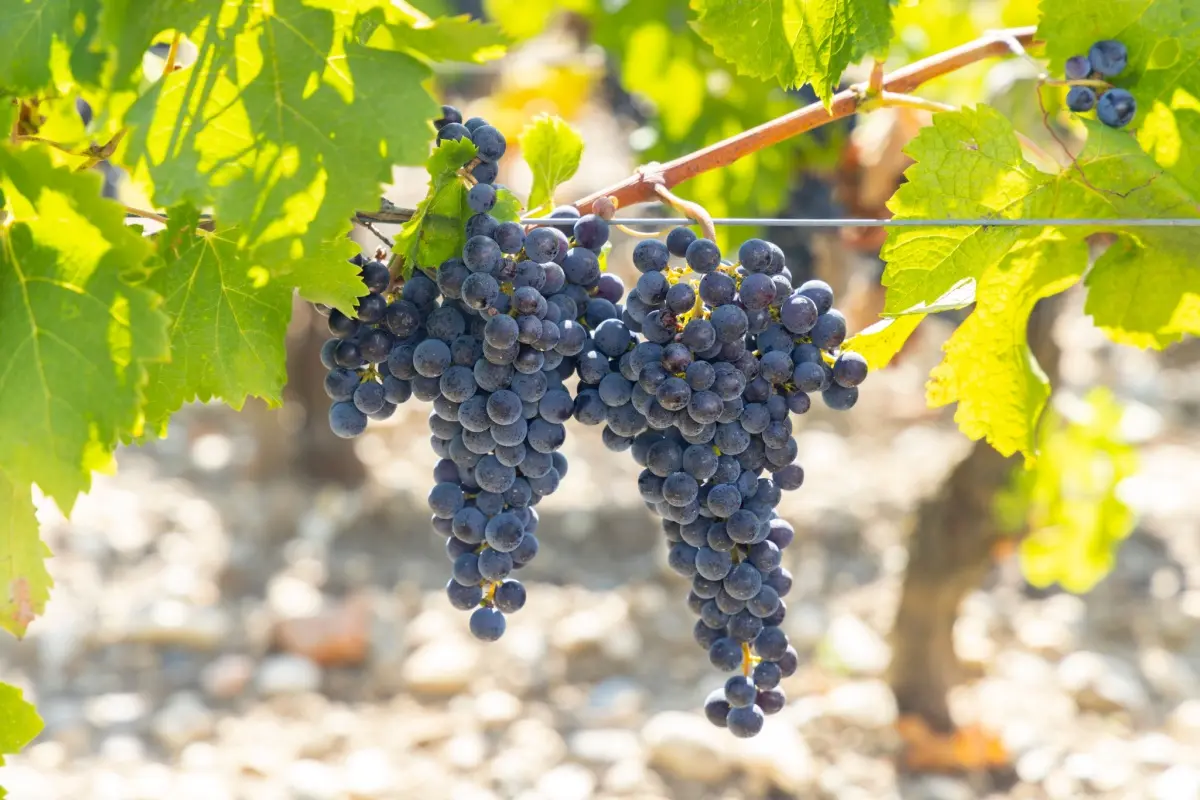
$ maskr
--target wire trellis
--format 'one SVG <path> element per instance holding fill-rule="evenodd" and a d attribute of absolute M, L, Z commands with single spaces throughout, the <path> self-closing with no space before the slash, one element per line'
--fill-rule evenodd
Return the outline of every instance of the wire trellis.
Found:
<path fill-rule="evenodd" d="M 896 227 L 1058 227 L 1200 227 L 1200 218 L 1129 218 L 1103 219 L 1069 218 L 1060 219 L 1048 218 L 1015 219 L 1003 218 L 905 219 L 873 219 L 851 218 L 811 219 L 803 218 L 712 218 L 714 225 L 769 227 L 831 228 Z M 610 222 L 615 224 L 660 227 L 696 224 L 693 220 L 685 218 L 614 218 Z M 547 224 L 570 224 L 570 218 L 521 218 L 522 224 L 532 225 Z"/>

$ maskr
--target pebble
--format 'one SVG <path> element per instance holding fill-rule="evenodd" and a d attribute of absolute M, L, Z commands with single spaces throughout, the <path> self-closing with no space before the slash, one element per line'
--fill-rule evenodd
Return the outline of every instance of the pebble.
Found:
<path fill-rule="evenodd" d="M 346 756 L 344 768 L 346 789 L 353 798 L 378 798 L 389 794 L 395 788 L 396 778 L 392 765 L 392 759 L 386 751 L 380 748 L 370 748 L 351 752 Z"/>
<path fill-rule="evenodd" d="M 473 708 L 473 715 L 475 719 L 485 726 L 503 727 L 519 717 L 522 711 L 521 702 L 517 697 L 508 692 L 501 690 L 488 690 L 481 693 L 474 699 Z"/>
<path fill-rule="evenodd" d="M 636 656 L 641 649 L 641 639 L 635 626 L 629 624 L 629 605 L 620 595 L 608 594 L 562 619 L 555 627 L 551 636 L 552 646 L 567 654 L 578 654 L 592 648 L 598 649 L 607 657 L 614 660 L 627 660 Z"/>
<path fill-rule="evenodd" d="M 459 636 L 450 635 L 429 642 L 416 649 L 404 662 L 402 674 L 405 685 L 413 692 L 440 695 L 451 695 L 466 690 L 477 676 L 481 648 Z"/>
<path fill-rule="evenodd" d="M 275 639 L 282 649 L 311 659 L 322 666 L 341 665 L 358 665 L 364 662 L 369 650 L 371 624 L 370 604 L 364 597 L 356 597 L 313 616 L 291 618 L 280 621 L 275 629 Z"/>
<path fill-rule="evenodd" d="M 284 775 L 284 781 L 291 796 L 299 800 L 337 800 L 342 796 L 343 788 L 338 771 L 323 762 L 311 759 L 301 759 L 287 765 Z"/>
<path fill-rule="evenodd" d="M 811 751 L 806 741 L 792 728 L 775 719 L 769 719 L 761 734 L 749 739 L 733 739 L 728 732 L 712 728 L 724 736 L 730 737 L 735 759 L 745 772 L 768 780 L 781 791 L 792 794 L 799 793 L 815 781 L 817 772 Z"/>
<path fill-rule="evenodd" d="M 268 696 L 306 693 L 316 691 L 320 686 L 322 677 L 320 667 L 308 658 L 289 654 L 271 656 L 265 659 L 260 666 L 256 677 L 256 687 L 261 694 Z"/>
<path fill-rule="evenodd" d="M 650 766 L 673 777 L 710 784 L 719 783 L 733 771 L 733 765 L 727 758 L 730 736 L 728 732 L 717 728 L 698 716 L 681 712 L 668 711 L 659 713 L 647 722 L 642 732 L 642 739 L 647 751 L 647 759 Z"/>
<path fill-rule="evenodd" d="M 584 762 L 600 764 L 609 764 L 635 758 L 641 753 L 641 744 L 636 734 L 629 730 L 613 728 L 612 729 L 584 730 L 572 734 L 568 739 L 568 748 L 572 756 Z"/>
<path fill-rule="evenodd" d="M 568 763 L 557 766 L 546 773 L 537 781 L 536 790 L 546 800 L 587 800 L 593 796 L 596 782 L 591 772 L 580 765 Z"/>
<path fill-rule="evenodd" d="M 1194 800 L 1200 796 L 1200 770 L 1190 766 L 1178 765 L 1170 768 L 1157 777 L 1153 783 L 1154 800 Z"/>
<path fill-rule="evenodd" d="M 132 723 L 143 717 L 147 711 L 147 701 L 142 695 L 134 693 L 111 693 L 98 696 L 88 701 L 84 707 L 84 714 L 89 723 L 98 728 L 103 728 Z"/>
<path fill-rule="evenodd" d="M 215 715 L 203 702 L 198 693 L 188 691 L 176 693 L 169 698 L 164 707 L 154 716 L 153 729 L 156 736 L 162 744 L 172 751 L 178 752 L 188 744 L 208 738 L 213 732 L 215 725 Z"/>
<path fill-rule="evenodd" d="M 1193 699 L 1182 702 L 1171 711 L 1166 722 L 1166 729 L 1170 735 L 1182 741 L 1193 745 L 1200 746 L 1200 700 Z"/>
<path fill-rule="evenodd" d="M 178 600 L 163 600 L 134 614 L 131 618 L 119 624 L 112 630 L 103 632 L 104 637 L 121 642 L 136 642 L 165 647 L 169 646 L 200 650 L 214 650 L 227 640 L 231 626 L 229 619 L 221 609 L 213 607 L 200 607 Z"/>
<path fill-rule="evenodd" d="M 1132 669 L 1124 662 L 1113 657 L 1090 651 L 1079 651 L 1066 656 L 1058 665 L 1058 677 L 1060 685 L 1074 697 L 1081 710 L 1102 713 L 1118 711 L 1140 714 L 1149 708 L 1148 693 Z"/>
<path fill-rule="evenodd" d="M 882 680 L 873 679 L 847 683 L 833 689 L 826 696 L 826 712 L 828 716 L 858 728 L 875 729 L 887 728 L 894 724 L 898 715 L 895 697 L 890 687 Z"/>
<path fill-rule="evenodd" d="M 253 678 L 255 665 L 253 660 L 248 656 L 240 654 L 224 654 L 206 666 L 201 675 L 201 686 L 208 695 L 216 699 L 227 700 L 242 694 Z"/>
<path fill-rule="evenodd" d="M 633 725 L 640 721 L 641 710 L 645 702 L 646 692 L 642 685 L 628 678 L 615 677 L 603 680 L 594 686 L 587 696 L 586 702 L 580 713 L 582 720 L 587 724 L 596 726 Z"/>
<path fill-rule="evenodd" d="M 859 618 L 849 614 L 841 614 L 833 619 L 829 627 L 825 640 L 827 651 L 833 662 L 853 674 L 874 675 L 882 674 L 890 662 L 891 648 L 878 633 Z"/>

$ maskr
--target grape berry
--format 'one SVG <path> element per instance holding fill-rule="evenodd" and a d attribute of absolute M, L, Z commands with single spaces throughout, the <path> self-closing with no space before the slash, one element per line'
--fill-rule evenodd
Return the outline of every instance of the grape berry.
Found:
<path fill-rule="evenodd" d="M 506 617 L 524 607 L 527 590 L 514 576 L 538 551 L 536 504 L 558 488 L 568 469 L 561 452 L 567 420 L 598 427 L 609 450 L 628 453 L 644 468 L 637 481 L 641 498 L 662 520 L 670 568 L 692 582 L 687 604 L 698 617 L 692 634 L 716 668 L 735 674 L 704 703 L 707 719 L 741 737 L 755 736 L 786 701 L 779 682 L 797 671 L 798 655 L 782 629 L 792 577 L 781 561 L 795 529 L 775 511 L 784 493 L 803 485 L 791 417 L 809 412 L 815 393 L 834 411 L 854 407 L 868 366 L 860 355 L 840 349 L 848 331 L 829 285 L 814 279 L 795 287 L 781 248 L 760 238 L 747 240 L 730 264 L 715 243 L 682 226 L 636 246 L 632 259 L 640 277 L 629 293 L 620 278 L 600 269 L 599 256 L 608 240 L 611 204 L 585 216 L 566 205 L 528 232 L 519 224 L 495 219 L 497 165 L 507 146 L 500 131 L 447 105 L 436 124 L 439 140 L 470 138 L 478 148 L 477 160 L 462 169 L 476 181 L 468 193 L 463 254 L 436 267 L 417 265 L 407 280 L 394 279 L 381 259 L 355 259 L 367 288 L 354 317 L 324 308 L 331 336 L 321 349 L 333 432 L 347 438 L 362 434 L 369 419 L 385 419 L 412 396 L 432 403 L 430 444 L 439 457 L 428 499 L 434 530 L 443 536 L 452 574 L 444 590 L 452 607 L 471 612 L 468 629 L 481 641 L 495 641 L 505 633 Z"/>
<path fill-rule="evenodd" d="M 1131 93 L 1122 88 L 1109 88 L 1099 92 L 1091 86 L 1076 85 L 1070 88 L 1067 95 L 1067 106 L 1073 112 L 1082 113 L 1095 109 L 1099 121 L 1112 128 L 1123 128 L 1131 122 L 1136 113 L 1136 101 Z M 1128 51 L 1123 43 L 1113 40 L 1103 40 L 1092 44 L 1087 56 L 1078 55 L 1067 59 L 1064 69 L 1066 79 L 1071 81 L 1088 79 L 1103 80 L 1118 76 L 1125 68 L 1128 61 Z"/>

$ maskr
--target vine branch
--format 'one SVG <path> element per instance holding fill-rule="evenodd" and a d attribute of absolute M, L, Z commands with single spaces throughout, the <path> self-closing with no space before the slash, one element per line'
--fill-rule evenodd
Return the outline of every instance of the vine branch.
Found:
<path fill-rule="evenodd" d="M 600 190 L 576 202 L 575 207 L 585 214 L 597 198 L 612 197 L 623 207 L 656 199 L 658 184 L 669 189 L 703 173 L 730 165 L 743 157 L 854 113 L 858 110 L 864 94 L 859 87 L 852 87 L 835 95 L 828 110 L 818 102 L 802 108 L 650 170 L 643 168 L 618 183 Z M 993 32 L 973 41 L 915 62 L 882 77 L 880 88 L 887 92 L 906 93 L 928 81 L 990 57 L 1012 54 L 1014 41 L 1022 46 L 1033 42 L 1036 28 L 1031 26 Z"/>
<path fill-rule="evenodd" d="M 904 104 L 903 95 L 927 82 L 988 58 L 1013 54 L 1029 58 L 1023 47 L 1033 42 L 1036 28 L 1030 26 L 992 31 L 973 41 L 914 62 L 889 74 L 883 74 L 878 63 L 874 64 L 868 84 L 853 86 L 836 94 L 828 111 L 818 102 L 792 112 L 667 163 L 640 167 L 634 174 L 611 186 L 598 190 L 573 204 L 583 213 L 590 213 L 596 200 L 609 198 L 620 207 L 663 198 L 660 193 L 706 172 L 728 166 L 745 156 L 855 113 L 871 102 L 869 89 L 877 87 L 886 104 Z M 384 203 L 379 211 L 360 211 L 354 216 L 357 224 L 402 224 L 412 218 L 414 210 Z M 932 102 L 921 100 L 924 107 L 936 111 Z M 103 150 L 114 149 L 120 135 Z M 690 217 L 700 220 L 692 211 L 683 211 Z"/>

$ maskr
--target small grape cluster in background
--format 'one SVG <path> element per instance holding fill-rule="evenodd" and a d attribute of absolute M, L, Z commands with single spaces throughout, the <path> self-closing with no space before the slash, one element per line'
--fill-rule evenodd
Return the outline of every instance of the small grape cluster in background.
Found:
<path fill-rule="evenodd" d="M 1091 86 L 1076 85 L 1070 88 L 1067 95 L 1067 104 L 1071 111 L 1082 113 L 1095 109 L 1098 119 L 1108 127 L 1119 128 L 1127 126 L 1136 114 L 1136 100 L 1126 89 L 1114 88 L 1099 91 Z M 1066 60 L 1064 73 L 1067 80 L 1106 79 L 1119 75 L 1127 65 L 1128 53 L 1125 45 L 1115 40 L 1103 40 L 1092 44 L 1087 56 L 1077 55 Z"/>

